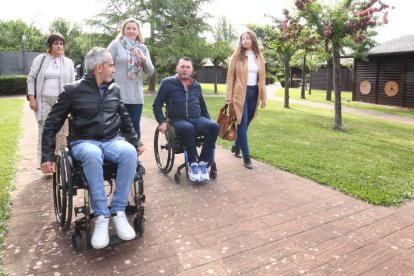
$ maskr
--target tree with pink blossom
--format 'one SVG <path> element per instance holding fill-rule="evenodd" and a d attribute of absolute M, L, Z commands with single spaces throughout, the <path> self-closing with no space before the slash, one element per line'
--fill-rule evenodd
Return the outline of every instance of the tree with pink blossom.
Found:
<path fill-rule="evenodd" d="M 299 12 L 300 17 L 306 19 L 307 25 L 315 31 L 320 39 L 324 42 L 326 50 L 332 55 L 333 63 L 333 67 L 335 99 L 335 129 L 342 129 L 341 97 L 340 76 L 340 53 L 345 49 L 353 49 L 354 55 L 359 56 L 367 52 L 372 47 L 374 42 L 372 38 L 375 33 L 375 28 L 388 23 L 388 12 L 389 6 L 380 0 L 338 0 L 333 6 L 322 4 L 316 0 L 296 0 L 295 5 Z"/>
<path fill-rule="evenodd" d="M 273 23 L 271 26 L 262 27 L 254 25 L 249 25 L 259 36 L 265 49 L 264 53 L 273 56 L 283 64 L 284 72 L 284 87 L 285 91 L 284 96 L 284 107 L 289 109 L 290 63 L 293 56 L 296 53 L 300 50 L 309 47 L 306 45 L 312 45 L 318 42 L 317 38 L 311 35 L 312 31 L 300 22 L 300 18 L 296 15 L 292 15 L 286 8 L 283 12 L 283 18 L 281 19 L 271 16 Z"/>

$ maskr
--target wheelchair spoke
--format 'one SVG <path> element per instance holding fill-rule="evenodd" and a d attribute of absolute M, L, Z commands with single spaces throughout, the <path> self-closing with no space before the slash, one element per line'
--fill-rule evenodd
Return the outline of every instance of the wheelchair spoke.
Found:
<path fill-rule="evenodd" d="M 56 167 L 56 171 L 53 175 L 53 195 L 54 205 L 56 220 L 59 226 L 64 228 L 65 230 L 69 229 L 71 221 L 72 213 L 72 193 L 71 172 L 70 165 L 64 152 L 62 151 L 57 155 L 55 159 Z"/>
<path fill-rule="evenodd" d="M 168 132 L 168 128 L 166 134 L 159 131 L 157 126 L 154 137 L 154 152 L 156 161 L 158 166 L 163 173 L 168 173 L 171 171 L 174 161 L 174 149 L 173 147 L 174 141 L 171 141 L 172 137 Z"/>

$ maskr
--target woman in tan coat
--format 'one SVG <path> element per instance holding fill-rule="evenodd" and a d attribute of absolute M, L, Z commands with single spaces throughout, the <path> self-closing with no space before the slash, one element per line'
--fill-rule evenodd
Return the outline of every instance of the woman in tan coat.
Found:
<path fill-rule="evenodd" d="M 241 158 L 240 151 L 241 150 L 243 157 L 244 166 L 249 169 L 253 168 L 250 158 L 250 152 L 248 144 L 247 132 L 249 124 L 255 116 L 259 102 L 262 108 L 266 107 L 265 66 L 265 62 L 258 45 L 258 41 L 254 32 L 248 30 L 241 34 L 238 45 L 230 59 L 230 63 L 227 76 L 226 91 L 226 103 L 230 105 L 231 113 L 236 116 L 238 125 L 237 128 L 237 139 L 232 147 L 232 152 L 234 152 L 236 157 Z"/>

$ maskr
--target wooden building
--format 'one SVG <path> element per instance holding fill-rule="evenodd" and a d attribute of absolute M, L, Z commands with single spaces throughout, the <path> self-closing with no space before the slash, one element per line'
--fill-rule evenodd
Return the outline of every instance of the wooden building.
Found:
<path fill-rule="evenodd" d="M 407 35 L 384 43 L 370 50 L 367 61 L 355 60 L 355 83 L 353 91 L 353 101 L 359 101 L 377 104 L 414 108 L 414 35 Z"/>
<path fill-rule="evenodd" d="M 214 70 L 215 70 L 213 65 L 205 65 L 200 69 L 196 71 L 195 78 L 198 82 L 203 83 L 214 83 L 215 74 Z M 217 83 L 224 84 L 226 83 L 227 74 L 227 70 L 223 67 L 219 65 L 216 69 L 217 77 Z"/>
<path fill-rule="evenodd" d="M 310 75 L 310 79 L 311 89 L 315 89 L 326 90 L 327 88 L 328 70 L 326 67 L 322 67 L 317 70 L 311 70 Z M 341 67 L 341 90 L 344 91 L 349 91 L 349 92 L 353 90 L 353 72 L 350 68 L 342 66 Z M 332 85 L 332 89 L 334 89 L 333 84 Z"/>

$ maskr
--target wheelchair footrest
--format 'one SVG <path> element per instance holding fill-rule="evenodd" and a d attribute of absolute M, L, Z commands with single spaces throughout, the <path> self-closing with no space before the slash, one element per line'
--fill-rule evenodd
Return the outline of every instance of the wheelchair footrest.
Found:
<path fill-rule="evenodd" d="M 110 238 L 108 246 L 119 244 L 123 242 L 129 242 L 124 240 L 123 240 L 118 237 L 117 234 L 112 234 L 108 237 Z M 139 233 L 137 234 L 136 235 L 134 239 L 138 238 L 140 237 Z"/>

